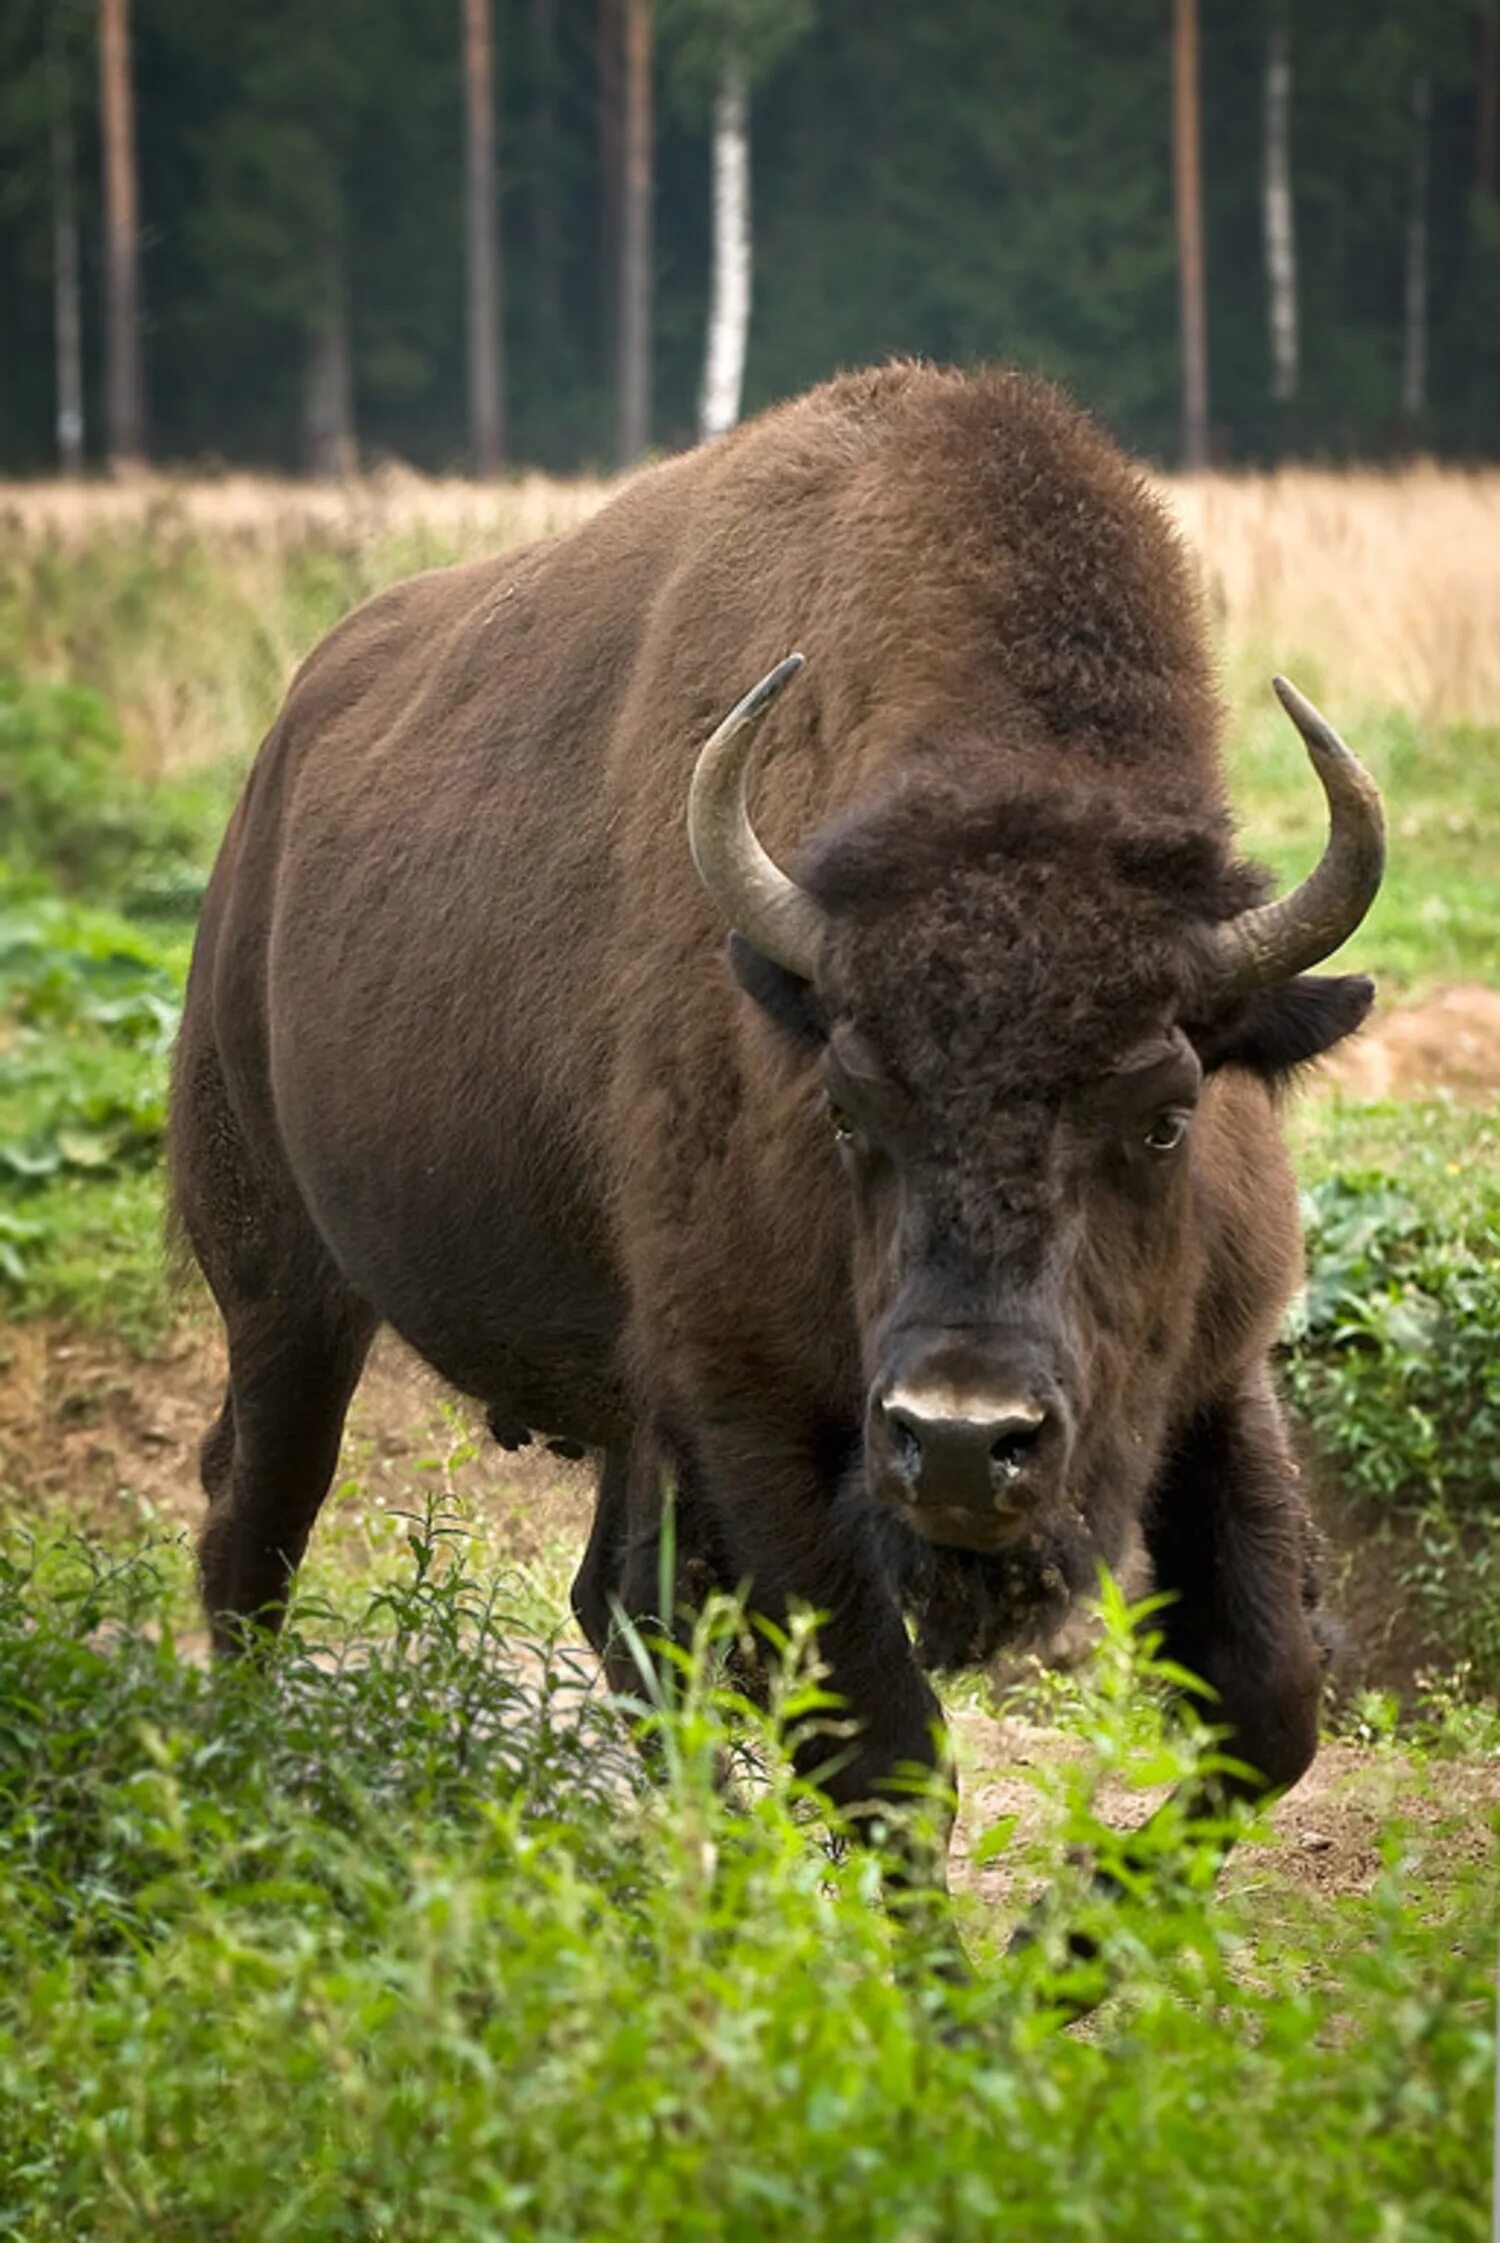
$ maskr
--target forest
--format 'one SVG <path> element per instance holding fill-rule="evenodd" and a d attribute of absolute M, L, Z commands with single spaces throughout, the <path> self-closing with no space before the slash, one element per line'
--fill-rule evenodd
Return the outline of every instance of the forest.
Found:
<path fill-rule="evenodd" d="M 109 461 L 343 471 L 396 459 L 430 470 L 523 464 L 570 472 L 689 442 L 703 423 L 705 338 L 717 271 L 714 179 L 740 154 L 741 295 L 749 318 L 742 406 L 750 410 L 842 367 L 908 351 L 951 361 L 1009 358 L 1062 379 L 1132 446 L 1167 464 L 1496 454 L 1500 440 L 1500 9 L 1487 0 L 1064 0 L 1044 10 L 947 0 L 919 9 L 830 0 L 311 0 L 9 0 L 0 25 L 0 471 L 27 475 Z"/>

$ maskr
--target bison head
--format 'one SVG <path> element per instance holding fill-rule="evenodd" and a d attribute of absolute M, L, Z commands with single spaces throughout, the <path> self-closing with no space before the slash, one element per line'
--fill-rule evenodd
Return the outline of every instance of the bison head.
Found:
<path fill-rule="evenodd" d="M 1045 756 L 1002 758 L 981 746 L 913 760 L 897 782 L 817 836 L 795 882 L 768 857 L 748 818 L 744 786 L 754 721 L 801 664 L 793 656 L 742 701 L 703 750 L 693 780 L 689 830 L 698 871 L 732 927 L 738 977 L 787 1032 L 820 1049 L 821 1094 L 853 1204 L 853 1280 L 867 1384 L 864 1454 L 867 1491 L 928 1545 L 1002 1555 L 1023 1550 L 1114 1555 L 1108 1524 L 1138 1510 L 1202 1319 L 1275 1316 L 1284 1279 L 1273 1258 L 1258 1285 L 1242 1239 L 1215 1255 L 1224 1197 L 1247 1190 L 1232 1112 L 1205 1087 L 1230 1062 L 1271 1078 L 1320 1052 L 1363 1019 L 1372 991 L 1363 978 L 1308 975 L 1364 917 L 1382 875 L 1383 825 L 1374 783 L 1313 708 L 1282 679 L 1276 689 L 1304 738 L 1330 804 L 1330 837 L 1321 864 L 1292 895 L 1265 902 L 1263 874 L 1234 858 L 1226 819 L 1196 798 L 1133 800 L 1117 773 L 1049 782 Z M 1292 1223 L 1276 1171 L 1260 1187 L 1285 1260 Z M 1250 1305 L 1221 1283 L 1226 1259 Z M 1216 1266 L 1223 1297 L 1204 1302 Z"/>

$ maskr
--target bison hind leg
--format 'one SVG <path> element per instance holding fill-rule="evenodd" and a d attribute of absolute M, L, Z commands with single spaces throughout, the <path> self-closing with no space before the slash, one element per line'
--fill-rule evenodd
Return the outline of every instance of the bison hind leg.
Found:
<path fill-rule="evenodd" d="M 199 1475 L 201 1483 L 211 1503 L 223 1497 L 227 1490 L 232 1471 L 234 1454 L 234 1405 L 232 1384 L 226 1383 L 220 1411 L 201 1443 L 199 1453 Z"/>
<path fill-rule="evenodd" d="M 200 1584 L 216 1650 L 242 1645 L 251 1626 L 272 1631 L 281 1621 L 290 1582 L 335 1469 L 344 1418 L 378 1320 L 338 1273 L 274 1140 L 252 1146 L 227 1093 L 220 1057 L 190 996 L 173 1088 L 171 1163 L 175 1218 L 210 1286 L 225 1326 L 229 1377 L 221 1407 L 201 1446 L 198 1468 L 210 1504 L 199 1545 Z"/>
<path fill-rule="evenodd" d="M 616 1613 L 624 1590 L 624 1568 L 631 1522 L 633 1463 L 640 1442 L 635 1440 L 606 1449 L 600 1471 L 595 1514 L 587 1547 L 571 1588 L 570 1601 L 573 1613 L 595 1653 L 607 1664 L 616 1630 Z"/>
<path fill-rule="evenodd" d="M 280 1625 L 292 1579 L 335 1470 L 346 1412 L 375 1329 L 375 1316 L 360 1305 L 326 1302 L 284 1323 L 279 1316 L 226 1312 L 231 1372 L 225 1404 L 203 1444 L 200 1467 L 210 1506 L 198 1546 L 202 1595 L 217 1650 L 240 1649 L 251 1631 L 273 1631 Z"/>

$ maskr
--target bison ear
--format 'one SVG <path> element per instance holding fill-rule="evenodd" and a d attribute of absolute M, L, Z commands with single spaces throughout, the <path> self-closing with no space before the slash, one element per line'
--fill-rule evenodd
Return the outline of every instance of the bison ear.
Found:
<path fill-rule="evenodd" d="M 729 936 L 729 954 L 732 971 L 743 989 L 780 1029 L 801 1045 L 821 1045 L 826 1039 L 826 1025 L 811 984 L 765 956 L 737 933 Z"/>
<path fill-rule="evenodd" d="M 1267 1079 L 1280 1078 L 1321 1055 L 1362 1026 L 1375 995 L 1373 980 L 1361 975 L 1329 976 L 1302 974 L 1257 996 L 1227 1029 L 1221 1042 L 1209 1037 L 1202 1055 L 1208 1067 L 1236 1063 Z"/>

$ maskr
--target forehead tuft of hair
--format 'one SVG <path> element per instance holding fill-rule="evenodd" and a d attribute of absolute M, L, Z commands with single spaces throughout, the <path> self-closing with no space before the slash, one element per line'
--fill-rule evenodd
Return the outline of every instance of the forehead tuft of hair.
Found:
<path fill-rule="evenodd" d="M 1170 1019 L 1192 1020 L 1209 991 L 1203 929 L 1261 898 L 1265 875 L 1233 858 L 1227 817 L 1127 802 L 1118 790 L 961 786 L 949 776 L 919 784 L 909 780 L 819 838 L 801 875 L 831 917 L 827 1000 L 861 1027 L 890 1071 L 922 1100 L 930 1133 L 958 1172 L 993 1158 L 994 1114 L 1005 1106 L 1011 1163 L 1019 1168 L 1034 1134 L 1023 1110 L 1030 1101 L 1038 1130 L 1057 1102 L 1084 1088 Z"/>
<path fill-rule="evenodd" d="M 881 795 L 835 821 L 812 841 L 797 876 L 826 910 L 854 922 L 873 922 L 938 892 L 1009 871 L 1020 881 L 1054 886 L 1060 873 L 1073 885 L 1079 911 L 1087 913 L 1090 896 L 1112 889 L 1117 910 L 1132 891 L 1170 906 L 1172 917 L 1186 924 L 1220 922 L 1263 898 L 1268 883 L 1263 870 L 1235 858 L 1228 814 L 1206 814 L 1201 800 L 1176 803 L 1157 792 L 1147 807 L 1114 786 L 1057 787 L 960 769 L 907 771 Z"/>

